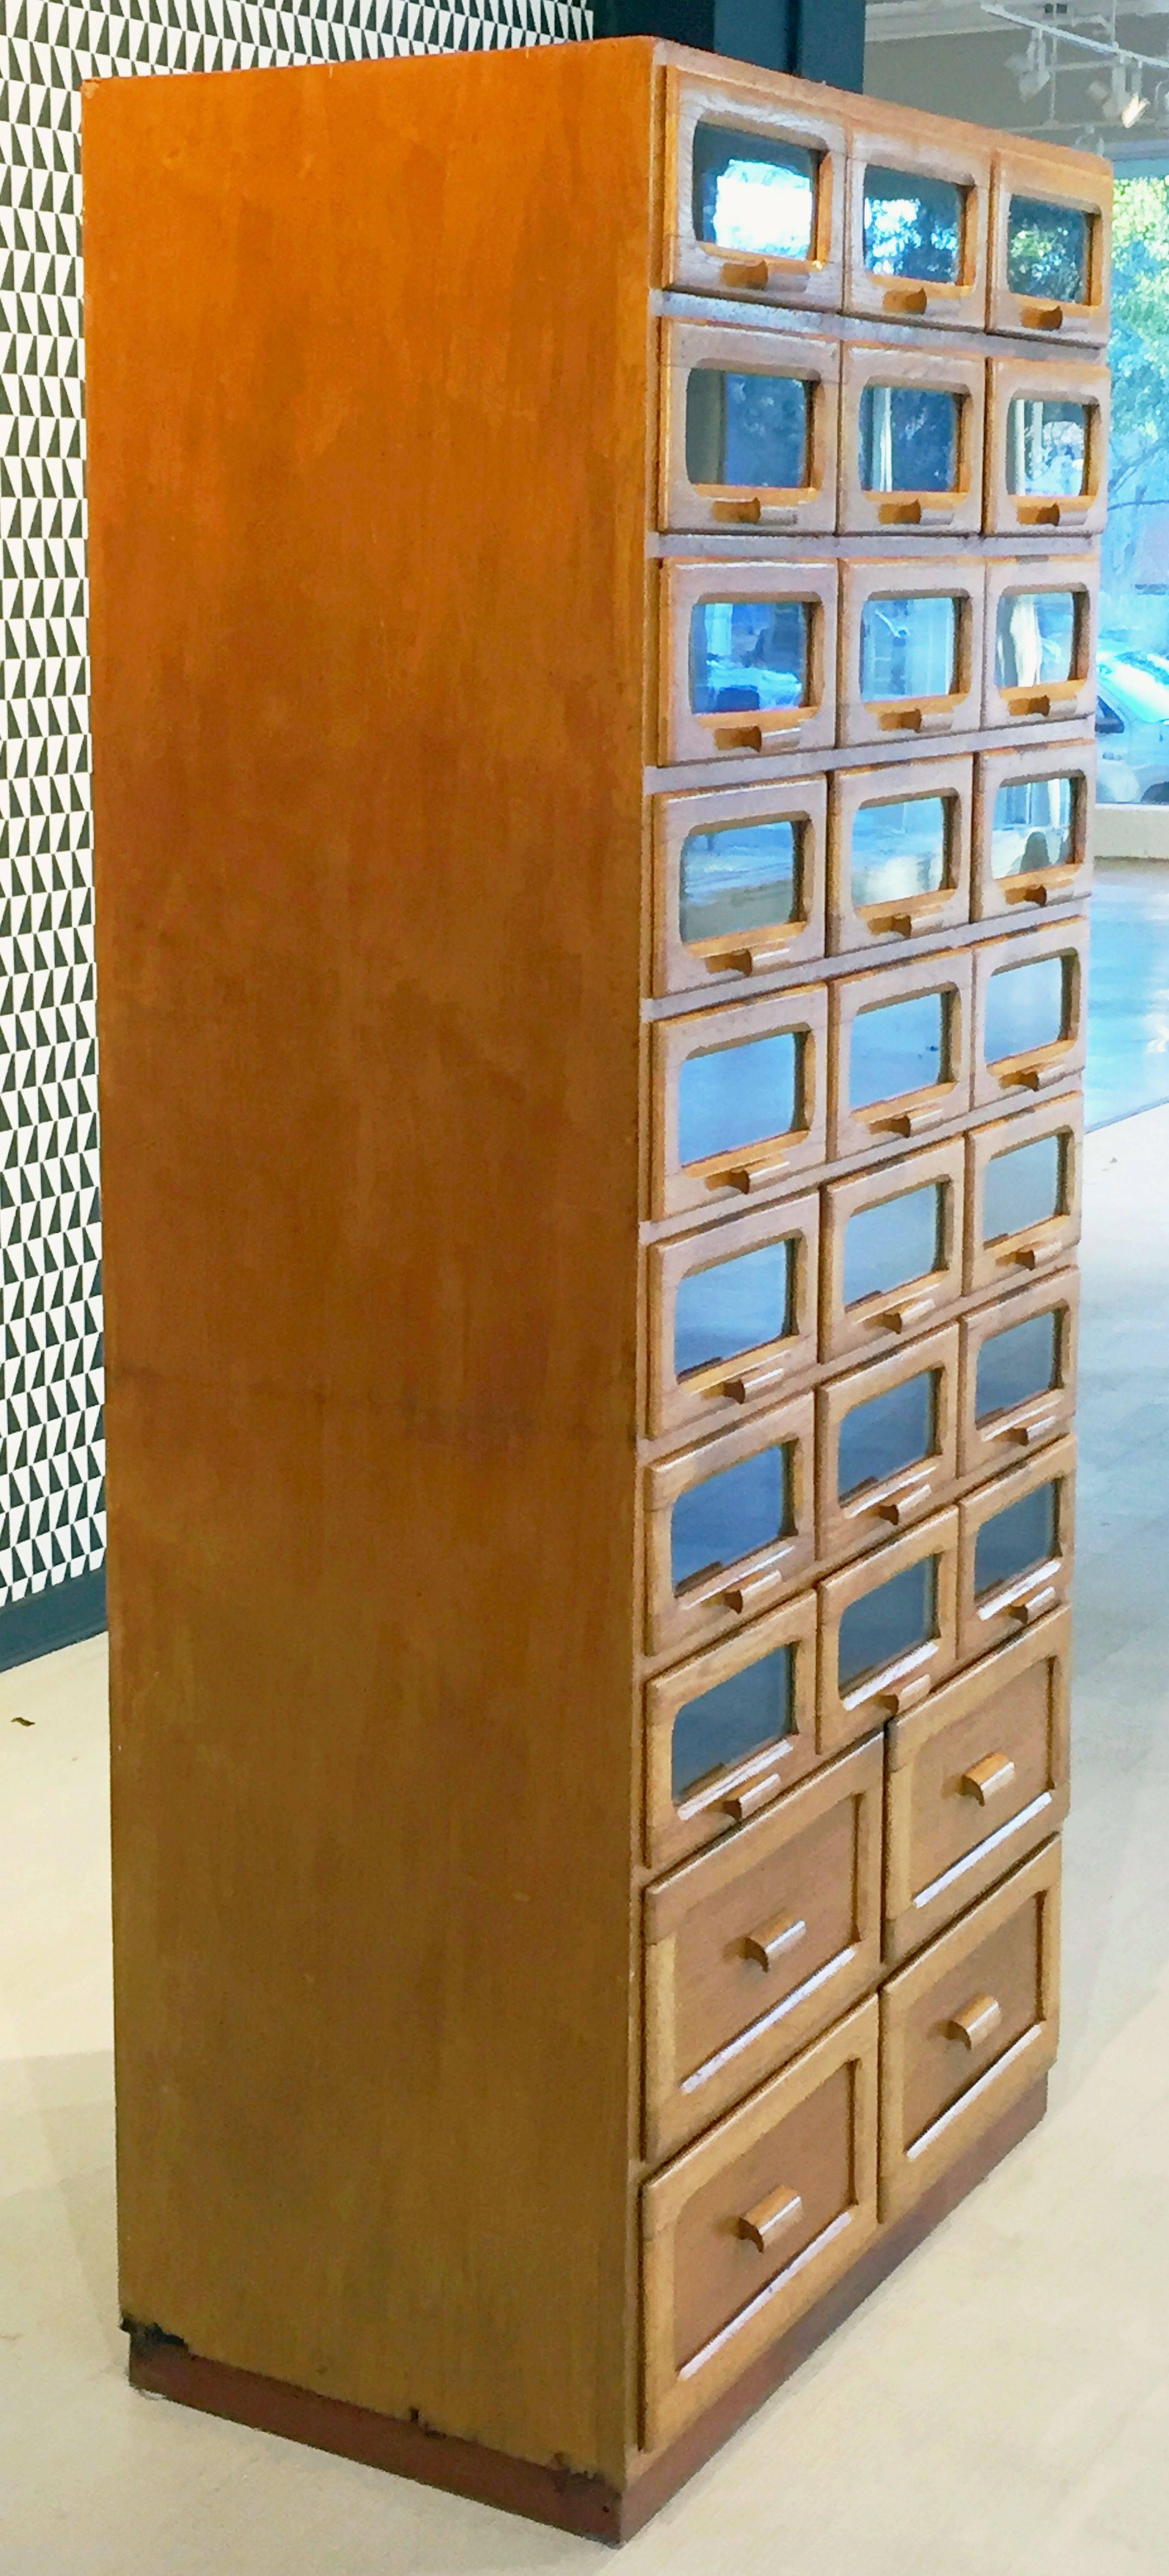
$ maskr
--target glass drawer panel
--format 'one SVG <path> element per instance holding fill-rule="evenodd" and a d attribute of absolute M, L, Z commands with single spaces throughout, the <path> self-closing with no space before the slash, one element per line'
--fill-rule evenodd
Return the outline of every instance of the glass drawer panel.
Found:
<path fill-rule="evenodd" d="M 959 396 L 946 390 L 911 385 L 867 383 L 862 390 L 859 417 L 860 480 L 866 492 L 948 492 L 956 488 L 958 469 Z"/>
<path fill-rule="evenodd" d="M 693 485 L 749 486 L 785 490 L 803 489 L 809 482 L 809 451 L 813 389 L 804 379 L 698 367 L 691 369 L 686 382 L 686 471 Z"/>
<path fill-rule="evenodd" d="M 852 823 L 850 851 L 851 896 L 855 907 L 874 905 L 942 888 L 946 880 L 949 799 L 938 796 L 922 796 L 895 802 L 860 806 Z"/>
<path fill-rule="evenodd" d="M 1085 493 L 1088 455 L 1088 408 L 1082 402 L 1015 395 L 1009 404 L 1006 445 L 1006 483 L 1010 495 L 1075 496 Z"/>
<path fill-rule="evenodd" d="M 696 239 L 726 249 L 800 261 L 809 260 L 814 239 L 821 154 L 802 147 L 703 120 L 696 127 L 693 149 L 693 220 Z"/>
<path fill-rule="evenodd" d="M 935 1453 L 939 1372 L 930 1368 L 910 1377 L 879 1396 L 853 1406 L 842 1418 L 838 1439 L 838 1491 L 842 1501 L 868 1483 L 888 1478 Z"/>
<path fill-rule="evenodd" d="M 995 799 L 991 839 L 991 874 L 997 879 L 1069 863 L 1072 856 L 1074 806 L 1072 781 L 1066 775 L 1010 783 L 999 788 Z"/>
<path fill-rule="evenodd" d="M 951 182 L 873 165 L 865 173 L 863 223 L 864 265 L 871 273 L 953 284 L 961 276 L 965 190 Z"/>
<path fill-rule="evenodd" d="M 700 943 L 751 929 L 778 926 L 797 917 L 802 895 L 803 826 L 788 819 L 752 823 L 738 822 L 688 834 L 681 849 L 679 875 L 679 932 L 684 943 Z"/>
<path fill-rule="evenodd" d="M 672 1797 L 678 1804 L 707 1777 L 747 1759 L 752 1753 L 794 1731 L 795 1648 L 788 1645 L 762 1657 L 683 1706 L 675 1721 L 672 1736 Z"/>
<path fill-rule="evenodd" d="M 1009 207 L 1007 246 L 1007 285 L 1010 293 L 1082 304 L 1089 299 L 1089 216 L 1084 210 L 1012 194 Z"/>
<path fill-rule="evenodd" d="M 938 1183 L 909 1191 L 857 1211 L 846 1223 L 844 1242 L 844 1300 L 847 1308 L 872 1296 L 889 1293 L 942 1268 L 944 1229 L 944 1185 Z"/>
<path fill-rule="evenodd" d="M 866 702 L 919 697 L 944 697 L 955 692 L 959 604 L 953 596 L 939 595 L 874 597 L 864 604 L 861 615 L 860 656 L 860 692 Z"/>
<path fill-rule="evenodd" d="M 795 1327 L 797 1237 L 789 1237 L 686 1274 L 677 1285 L 674 1314 L 674 1369 L 678 1376 L 790 1336 Z"/>
<path fill-rule="evenodd" d="M 810 611 L 806 602 L 789 600 L 703 600 L 692 609 L 690 635 L 690 699 L 693 712 L 703 714 L 791 708 L 808 702 Z"/>
<path fill-rule="evenodd" d="M 1032 1316 L 988 1338 L 979 1349 L 976 1374 L 975 1419 L 979 1422 L 1056 1388 L 1060 1323 L 1055 1309 Z"/>
<path fill-rule="evenodd" d="M 791 1444 L 766 1448 L 686 1489 L 673 1504 L 670 1522 L 671 1578 L 675 1593 L 695 1578 L 735 1564 L 792 1532 L 792 1461 Z"/>
<path fill-rule="evenodd" d="M 1071 591 L 1012 591 L 1005 594 L 998 607 L 995 642 L 995 682 L 1000 689 L 1066 683 L 1073 676 L 1076 618 L 1075 597 Z"/>
<path fill-rule="evenodd" d="M 1054 1043 L 1066 1034 L 1068 976 L 1066 960 L 1058 954 L 995 970 L 987 986 L 984 1042 L 985 1060 L 988 1065 Z"/>
<path fill-rule="evenodd" d="M 908 1567 L 846 1607 L 840 1619 L 837 1675 L 841 1691 L 849 1690 L 869 1673 L 879 1671 L 937 1634 L 937 1559 L 929 1556 Z"/>
<path fill-rule="evenodd" d="M 976 1535 L 974 1589 L 977 1600 L 1050 1560 L 1057 1552 L 1057 1490 L 1055 1481 L 1042 1485 L 984 1522 Z"/>
<path fill-rule="evenodd" d="M 992 1158 L 985 1173 L 983 1239 L 988 1243 L 1046 1222 L 1061 1212 L 1064 1151 L 1062 1138 L 1056 1133 L 1006 1151 Z"/>
<path fill-rule="evenodd" d="M 798 1033 L 783 1031 L 746 1043 L 696 1052 L 686 1058 L 680 1069 L 678 1085 L 679 1159 L 683 1165 L 700 1162 L 725 1151 L 739 1149 L 791 1131 L 799 1124 L 803 1039 Z"/>
<path fill-rule="evenodd" d="M 849 1106 L 855 1110 L 935 1086 L 948 1076 L 945 995 L 929 991 L 891 1004 L 870 1006 L 857 1014 L 852 1030 L 849 1063 Z"/>

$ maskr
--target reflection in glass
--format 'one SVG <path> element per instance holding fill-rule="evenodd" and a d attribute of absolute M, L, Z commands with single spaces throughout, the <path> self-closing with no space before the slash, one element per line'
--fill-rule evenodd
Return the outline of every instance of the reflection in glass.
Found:
<path fill-rule="evenodd" d="M 868 492 L 951 492 L 958 486 L 959 395 L 948 391 L 911 385 L 868 383 L 862 390 L 859 419 L 859 454 L 861 487 Z"/>
<path fill-rule="evenodd" d="M 1089 215 L 1082 210 L 1012 194 L 1008 213 L 1007 286 L 1012 294 L 1045 297 L 1067 303 L 1084 303 L 1088 297 Z"/>
<path fill-rule="evenodd" d="M 1052 1480 L 982 1523 L 976 1538 L 974 1586 L 976 1600 L 1052 1559 L 1057 1553 L 1057 1484 Z"/>
<path fill-rule="evenodd" d="M 866 1402 L 854 1405 L 841 1421 L 838 1442 L 838 1489 L 842 1502 L 864 1485 L 888 1478 L 934 1454 L 937 1446 L 936 1424 L 939 1371 L 926 1369 Z"/>
<path fill-rule="evenodd" d="M 677 1376 L 722 1360 L 728 1360 L 790 1336 L 795 1328 L 794 1312 L 798 1239 L 794 1235 L 687 1274 L 677 1287 L 674 1318 L 674 1368 Z"/>
<path fill-rule="evenodd" d="M 699 713 L 791 708 L 807 702 L 810 623 L 810 609 L 804 601 L 764 600 L 706 600 L 692 610 L 690 640 L 690 692 L 692 709 Z"/>
<path fill-rule="evenodd" d="M 984 1204 L 984 1239 L 988 1244 L 1048 1220 L 1060 1213 L 1062 1207 L 1065 1138 L 1057 1133 L 1008 1150 L 992 1158 L 986 1170 Z"/>
<path fill-rule="evenodd" d="M 865 702 L 950 695 L 955 689 L 958 621 L 958 600 L 952 595 L 920 595 L 869 599 L 862 608 L 860 648 L 860 690 Z"/>
<path fill-rule="evenodd" d="M 878 1672 L 937 1635 L 937 1558 L 926 1557 L 847 1606 L 840 1622 L 838 1676 L 840 1690 L 847 1691 L 868 1674 Z"/>
<path fill-rule="evenodd" d="M 1015 396 L 1009 403 L 1006 446 L 1006 479 L 1008 492 L 1013 495 L 1081 496 L 1087 489 L 1088 440 L 1088 407 L 1070 400 Z"/>
<path fill-rule="evenodd" d="M 691 832 L 683 843 L 680 860 L 679 929 L 684 943 L 703 943 L 724 936 L 787 923 L 798 914 L 804 825 L 782 818 L 754 823 L 739 822 Z"/>
<path fill-rule="evenodd" d="M 995 879 L 1069 863 L 1073 855 L 1073 782 L 1067 775 L 1006 784 L 998 790 L 994 807 L 991 841 L 991 872 Z"/>
<path fill-rule="evenodd" d="M 791 1443 L 770 1447 L 711 1476 L 680 1494 L 671 1511 L 671 1578 L 675 1592 L 698 1576 L 728 1567 L 791 1533 Z"/>
<path fill-rule="evenodd" d="M 877 274 L 956 284 L 961 274 L 965 191 L 953 183 L 873 165 L 865 173 L 863 227 L 865 268 Z"/>
<path fill-rule="evenodd" d="M 938 796 L 923 796 L 886 803 L 867 804 L 857 809 L 851 829 L 850 878 L 852 902 L 860 908 L 941 889 L 947 876 L 948 824 L 952 800 Z"/>
<path fill-rule="evenodd" d="M 696 367 L 688 374 L 686 390 L 686 471 L 693 485 L 747 486 L 795 492 L 808 487 L 812 386 L 799 377 L 733 373 L 709 367 Z"/>
<path fill-rule="evenodd" d="M 684 1165 L 790 1133 L 797 1125 L 801 1099 L 801 1034 L 785 1031 L 746 1043 L 696 1052 L 686 1058 L 681 1066 L 678 1089 L 679 1158 Z"/>
<path fill-rule="evenodd" d="M 693 223 L 697 239 L 727 249 L 807 262 L 813 247 L 819 162 L 822 156 L 804 148 L 703 120 L 696 128 L 693 150 Z"/>
<path fill-rule="evenodd" d="M 1013 591 L 1004 595 L 998 607 L 995 644 L 995 680 L 1000 688 L 1025 687 L 1066 682 L 1073 677 L 1076 634 L 1076 599 L 1072 591 Z"/>
<path fill-rule="evenodd" d="M 1059 1316 L 1054 1307 L 995 1334 L 983 1343 L 977 1359 L 975 1413 L 979 1424 L 999 1412 L 1011 1409 L 1055 1388 L 1058 1380 Z"/>
<path fill-rule="evenodd" d="M 849 1061 L 849 1106 L 856 1110 L 933 1087 L 949 1077 L 947 997 L 940 992 L 929 992 L 889 1004 L 871 1006 L 858 1013 L 853 1024 Z"/>
<path fill-rule="evenodd" d="M 874 1295 L 889 1294 L 943 1268 L 946 1183 L 937 1183 L 898 1194 L 856 1211 L 846 1224 L 844 1240 L 844 1302 L 848 1308 Z"/>
<path fill-rule="evenodd" d="M 987 990 L 983 1059 L 988 1065 L 1045 1046 L 1066 1035 L 1070 991 L 1069 960 L 1059 954 L 994 971 Z"/>
<path fill-rule="evenodd" d="M 675 1719 L 672 1738 L 672 1797 L 680 1803 L 702 1780 L 746 1760 L 751 1754 L 795 1731 L 794 1700 L 795 1649 L 789 1645 L 771 1652 L 683 1706 Z"/>

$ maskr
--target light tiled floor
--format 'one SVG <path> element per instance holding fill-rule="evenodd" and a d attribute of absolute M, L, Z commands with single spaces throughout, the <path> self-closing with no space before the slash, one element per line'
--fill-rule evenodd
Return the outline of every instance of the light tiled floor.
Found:
<path fill-rule="evenodd" d="M 1048 2121 L 622 2556 L 632 2576 L 1164 2576 L 1169 2544 L 1169 1107 L 1100 1131 L 1088 1145 L 1075 1801 L 1067 1848 L 1065 2038 Z M 96 1643 L 0 1678 L 0 1801 L 6 1850 L 0 1890 L 0 2570 L 3 2576 L 498 2576 L 554 2576 L 601 2562 L 592 2546 L 131 2394 L 124 2382 L 114 2272 L 102 1645 Z"/>

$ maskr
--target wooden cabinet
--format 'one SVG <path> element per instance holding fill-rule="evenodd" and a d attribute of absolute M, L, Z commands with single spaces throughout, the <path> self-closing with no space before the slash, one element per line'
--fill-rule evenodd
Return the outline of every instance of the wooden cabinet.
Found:
<path fill-rule="evenodd" d="M 1042 560 L 990 559 L 986 571 L 982 724 L 987 728 L 1070 719 L 1090 719 L 1095 708 L 1099 597 L 1099 563 L 1094 555 Z"/>
<path fill-rule="evenodd" d="M 836 528 L 840 350 L 833 341 L 808 338 L 785 347 L 772 332 L 669 323 L 663 329 L 660 526 L 689 532 L 743 527 L 816 534 Z"/>
<path fill-rule="evenodd" d="M 838 310 L 843 286 L 846 134 L 840 113 L 846 103 L 829 91 L 784 81 L 781 95 L 773 79 L 695 61 L 693 69 L 670 64 L 666 71 L 663 283 L 725 298 Z"/>
<path fill-rule="evenodd" d="M 1050 1279 L 1041 1273 L 1033 1284 L 966 1316 L 962 1326 L 962 1374 L 959 1425 L 959 1466 L 963 1475 L 1006 1463 L 1070 1429 L 1075 1413 L 1079 1306 L 1079 1273 L 1068 1268 Z"/>
<path fill-rule="evenodd" d="M 651 1435 L 686 1427 L 714 1428 L 808 1380 L 817 1367 L 820 1197 L 814 1192 L 729 1219 L 720 1227 L 655 1243 L 647 1249 L 649 1425 Z"/>
<path fill-rule="evenodd" d="M 1087 1018 L 1086 963 L 1089 926 L 1084 918 L 1071 918 L 980 945 L 975 954 L 973 997 L 972 1082 L 974 1106 L 989 1105 L 997 1100 L 1031 1096 L 1058 1085 L 1082 1070 L 1086 1054 Z"/>
<path fill-rule="evenodd" d="M 1112 207 L 1110 179 L 1099 160 L 1081 152 L 1051 153 L 1020 138 L 1001 143 L 995 154 L 992 189 L 989 324 L 991 331 L 1017 332 L 1037 340 L 1106 344 L 1109 330 L 1109 269 Z"/>
<path fill-rule="evenodd" d="M 829 1102 L 829 1141 L 833 1156 L 843 1159 L 887 1138 L 912 1139 L 969 1110 L 971 1085 L 970 1033 L 972 998 L 971 952 L 962 950 L 840 979 L 831 986 L 831 1072 Z"/>
<path fill-rule="evenodd" d="M 660 1020 L 652 1030 L 652 1204 L 654 1216 L 670 1216 L 756 1196 L 825 1161 L 828 1080 L 828 1000 L 822 984 L 703 1014 Z"/>
<path fill-rule="evenodd" d="M 969 756 L 837 770 L 829 785 L 827 947 L 833 955 L 901 948 L 912 938 L 965 924 L 970 916 L 970 870 L 973 764 Z"/>
<path fill-rule="evenodd" d="M 1026 747 L 976 755 L 971 909 L 976 920 L 1006 919 L 1089 893 L 1092 873 L 1092 830 L 1096 767 L 1095 741 L 1029 743 Z"/>
<path fill-rule="evenodd" d="M 1081 1208 L 1082 1102 L 1077 1090 L 1009 1119 L 974 1128 L 966 1141 L 965 1283 L 968 1293 L 1018 1285 L 1039 1270 L 1064 1261 L 1079 1239 Z"/>
<path fill-rule="evenodd" d="M 821 1351 L 825 1360 L 873 1354 L 898 1347 L 903 1337 L 942 1321 L 963 1290 L 966 1192 L 964 1140 L 960 1137 L 833 1184 L 823 1192 L 821 1232 Z"/>
<path fill-rule="evenodd" d="M 753 978 L 824 956 L 827 781 L 801 777 L 762 787 L 736 787 L 713 792 L 662 796 L 654 800 L 653 990 L 657 994 L 742 990 Z"/>
<path fill-rule="evenodd" d="M 959 1334 L 957 1326 L 914 1340 L 886 1359 L 829 1381 L 817 1394 L 816 1475 L 818 1553 L 822 1561 L 869 1546 L 950 1501 L 957 1477 Z"/>
<path fill-rule="evenodd" d="M 836 739 L 837 567 L 820 559 L 738 562 L 673 560 L 663 566 L 658 757 L 665 766 L 826 747 Z"/>
<path fill-rule="evenodd" d="M 907 120 L 874 103 L 852 104 L 845 262 L 845 310 L 852 313 L 980 330 L 985 325 L 990 177 L 989 138 L 934 117 Z"/>
<path fill-rule="evenodd" d="M 986 467 L 985 528 L 999 534 L 1052 531 L 1095 534 L 1102 529 L 1106 515 L 1109 414 L 1109 378 L 1107 368 L 1065 355 L 1051 363 L 1014 355 L 989 361 Z"/>
<path fill-rule="evenodd" d="M 912 348 L 854 342 L 843 346 L 840 392 L 839 479 L 839 529 L 847 534 L 909 527 L 953 536 L 982 530 L 985 414 L 985 361 L 931 346 Z"/>
<path fill-rule="evenodd" d="M 844 560 L 841 569 L 840 652 L 840 738 L 849 745 L 875 743 L 894 738 L 926 739 L 978 729 L 981 718 L 985 580 L 983 562 L 977 555 Z"/>

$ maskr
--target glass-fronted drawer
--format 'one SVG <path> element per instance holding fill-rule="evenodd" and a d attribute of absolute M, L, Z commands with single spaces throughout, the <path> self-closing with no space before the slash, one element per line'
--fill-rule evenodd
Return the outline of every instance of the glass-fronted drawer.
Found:
<path fill-rule="evenodd" d="M 970 1039 L 972 968 L 970 951 L 956 951 L 834 981 L 830 1000 L 831 1054 L 829 1121 L 829 1158 L 844 1159 L 890 1137 L 914 1137 L 947 1118 L 963 1114 L 970 1106 Z"/>
<path fill-rule="evenodd" d="M 819 1760 L 815 1705 L 816 1597 L 809 1591 L 754 1621 L 740 1633 L 655 1677 L 645 1685 L 645 1861 L 657 1872 L 728 1834 L 768 1807 Z"/>
<path fill-rule="evenodd" d="M 1031 1095 L 1061 1082 L 1083 1067 L 1086 1050 L 1088 922 L 1077 916 L 981 945 L 974 951 L 973 1098 L 976 1108 L 1002 1097 Z"/>
<path fill-rule="evenodd" d="M 850 120 L 844 307 L 849 313 L 956 326 L 981 331 L 985 326 L 990 182 L 990 151 L 938 120 L 931 135 L 923 118 L 912 127 L 853 105 Z"/>
<path fill-rule="evenodd" d="M 982 523 L 985 408 L 985 363 L 980 359 L 929 351 L 851 344 L 843 352 L 840 411 L 839 528 L 846 533 L 917 527 L 954 534 L 979 532 Z"/>
<path fill-rule="evenodd" d="M 1056 363 L 1007 356 L 989 361 L 989 406 L 987 439 L 986 522 L 989 534 L 1056 529 L 1094 535 L 1103 528 L 1106 513 L 1109 412 L 1109 376 L 1106 368 L 1070 359 Z"/>
<path fill-rule="evenodd" d="M 766 79 L 715 78 L 669 66 L 666 75 L 663 283 L 667 286 L 754 302 L 838 311 L 843 300 L 845 129 L 826 103 L 822 114 L 804 90 L 798 100 Z"/>
<path fill-rule="evenodd" d="M 768 563 L 676 560 L 662 566 L 663 613 L 659 753 L 664 764 L 828 746 L 835 741 L 836 718 L 837 567 L 834 561 Z"/>
<path fill-rule="evenodd" d="M 1092 835 L 1096 766 L 1095 743 L 1091 742 L 1037 744 L 976 755 L 971 909 L 975 919 L 986 919 L 1087 894 L 1091 881 L 1093 852 Z"/>
<path fill-rule="evenodd" d="M 965 562 L 960 556 L 846 560 L 842 565 L 839 706 L 839 740 L 847 745 L 877 742 L 899 735 L 916 738 L 976 729 L 981 721 L 985 579 L 982 559 L 973 552 Z"/>
<path fill-rule="evenodd" d="M 965 1142 L 960 1136 L 926 1151 L 830 1185 L 822 1195 L 821 1240 L 821 1359 L 825 1362 L 854 1353 L 867 1355 L 897 1348 L 904 1338 L 932 1327 L 962 1295 L 965 1204 Z"/>
<path fill-rule="evenodd" d="M 807 1580 L 815 1559 L 813 1472 L 814 1404 L 810 1393 L 792 1399 L 669 1460 L 651 1465 L 646 1472 L 646 1647 L 652 1657 L 684 1650 L 727 1634 Z"/>
<path fill-rule="evenodd" d="M 775 332 L 666 322 L 663 329 L 661 462 L 658 518 L 663 529 L 689 532 L 743 526 L 823 534 L 836 527 L 840 350 L 834 342 L 812 338 L 784 339 Z"/>
<path fill-rule="evenodd" d="M 648 1246 L 649 1436 L 697 1426 L 716 1428 L 751 1406 L 803 1382 L 817 1364 L 819 1194 L 814 1192 L 728 1220 L 704 1231 Z"/>
<path fill-rule="evenodd" d="M 957 1655 L 958 1512 L 950 1508 L 830 1576 L 819 1584 L 818 1724 L 824 1749 L 841 1748 L 884 1720 L 923 1703 L 937 1683 L 953 1670 Z"/>
<path fill-rule="evenodd" d="M 654 799 L 654 931 L 653 990 L 657 994 L 732 986 L 787 965 L 822 959 L 825 941 L 826 781 L 816 778 L 784 781 L 767 787 L 730 787 Z"/>
<path fill-rule="evenodd" d="M 996 152 L 992 181 L 991 248 L 988 325 L 991 330 L 1103 345 L 1109 336 L 1109 273 L 1113 176 L 1109 164 L 1085 153 L 1035 151 L 1020 141 Z"/>
<path fill-rule="evenodd" d="M 922 1337 L 888 1357 L 822 1386 L 817 1393 L 817 1550 L 821 1562 L 869 1546 L 949 1503 L 958 1472 L 959 1329 L 956 1323 L 941 1332 Z"/>
<path fill-rule="evenodd" d="M 800 988 L 733 1007 L 656 1022 L 652 1030 L 652 1214 L 658 1218 L 767 1191 L 826 1159 L 827 995 L 823 985 Z"/>
<path fill-rule="evenodd" d="M 967 756 L 834 772 L 829 789 L 827 944 L 831 954 L 896 947 L 913 936 L 966 924 L 970 916 L 970 869 L 973 787 L 973 760 Z"/>
<path fill-rule="evenodd" d="M 987 564 L 984 657 L 983 724 L 987 728 L 1030 722 L 1090 718 L 1095 707 L 1099 580 L 1099 562 L 1094 555 L 1033 562 L 993 559 Z"/>
<path fill-rule="evenodd" d="M 959 1425 L 959 1465 L 962 1476 L 1003 1464 L 1070 1430 L 1075 1411 L 1080 1288 L 1078 1271 L 1066 1270 L 965 1317 L 962 1327 L 962 1362 Z"/>
<path fill-rule="evenodd" d="M 1066 1600 L 1072 1573 L 1074 1542 L 1075 1441 L 1069 1436 L 970 1494 L 960 1507 L 958 1642 L 961 1663 L 971 1662 Z"/>
<path fill-rule="evenodd" d="M 1007 1284 L 1060 1261 L 1078 1241 L 1080 1228 L 1083 1106 L 1078 1090 L 1040 1106 L 971 1131 L 967 1138 L 965 1293 Z"/>

